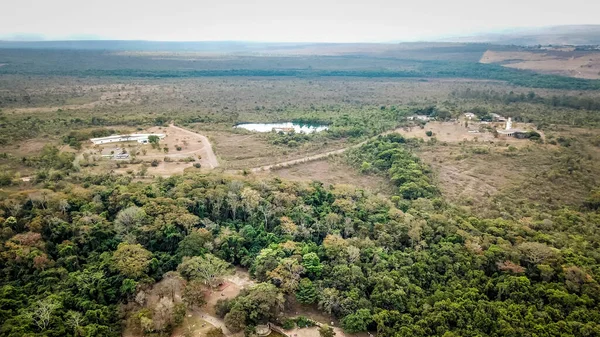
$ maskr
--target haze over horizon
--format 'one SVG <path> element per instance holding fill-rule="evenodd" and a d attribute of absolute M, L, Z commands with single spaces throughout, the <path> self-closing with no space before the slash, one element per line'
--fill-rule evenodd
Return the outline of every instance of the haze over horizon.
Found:
<path fill-rule="evenodd" d="M 252 2 L 237 0 L 209 1 L 174 0 L 167 3 L 154 3 L 140 0 L 91 2 L 68 0 L 45 1 L 37 0 L 7 0 L 0 15 L 0 39 L 17 40 L 95 40 L 215 41 L 296 42 L 371 42 L 414 41 L 480 33 L 507 29 L 565 25 L 600 24 L 600 3 L 586 0 L 572 0 L 567 7 L 563 2 L 538 0 L 508 0 L 496 5 L 473 0 L 458 0 L 453 2 L 430 0 L 417 2 L 384 0 L 352 1 L 340 6 L 335 0 L 313 0 L 290 2 L 271 0 L 257 0 Z"/>

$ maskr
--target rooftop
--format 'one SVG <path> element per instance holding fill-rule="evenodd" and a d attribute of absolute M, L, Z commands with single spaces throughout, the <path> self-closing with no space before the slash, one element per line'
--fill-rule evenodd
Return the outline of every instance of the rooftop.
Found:
<path fill-rule="evenodd" d="M 498 133 L 503 134 L 521 133 L 523 133 L 527 132 L 526 130 L 518 129 L 510 129 L 508 130 L 497 130 Z"/>

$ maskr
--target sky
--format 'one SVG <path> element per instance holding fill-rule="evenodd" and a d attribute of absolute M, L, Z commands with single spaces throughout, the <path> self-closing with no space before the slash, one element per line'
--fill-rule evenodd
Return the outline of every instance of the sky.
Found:
<path fill-rule="evenodd" d="M 56 0 L 2 0 L 0 6 L 0 37 L 16 39 L 101 39 L 179 41 L 250 41 L 273 42 L 380 42 L 425 40 L 436 37 L 461 36 L 515 27 L 534 27 L 576 24 L 600 24 L 600 0 L 505 0 L 495 1 L 473 0 L 306 0 L 297 1 L 275 0 Z"/>

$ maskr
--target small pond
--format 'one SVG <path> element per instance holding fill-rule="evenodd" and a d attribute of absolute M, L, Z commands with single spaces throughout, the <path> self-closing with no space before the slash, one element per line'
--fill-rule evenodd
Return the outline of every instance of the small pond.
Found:
<path fill-rule="evenodd" d="M 304 133 L 308 134 L 310 133 L 323 131 L 328 129 L 328 126 L 324 125 L 295 123 L 291 122 L 284 123 L 245 123 L 236 125 L 235 128 L 241 128 L 246 129 L 251 131 L 262 132 L 280 131 L 285 132 L 291 132 L 292 130 L 297 133 Z"/>

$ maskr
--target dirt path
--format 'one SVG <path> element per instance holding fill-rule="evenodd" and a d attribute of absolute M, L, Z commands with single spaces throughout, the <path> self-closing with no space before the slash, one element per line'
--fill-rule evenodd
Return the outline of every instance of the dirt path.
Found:
<path fill-rule="evenodd" d="M 218 167 L 219 165 L 216 155 L 215 155 L 210 142 L 206 136 L 197 133 L 174 125 L 172 122 L 169 126 L 176 129 L 180 131 L 200 138 L 206 149 L 207 160 L 211 169 Z"/>
<path fill-rule="evenodd" d="M 287 167 L 298 164 L 317 160 L 325 158 L 332 155 L 340 154 L 350 149 L 358 147 L 366 143 L 368 141 L 363 141 L 363 142 L 344 148 L 323 153 L 309 156 L 293 160 L 283 162 L 264 166 L 252 168 L 250 172 L 255 172 L 268 171 L 274 168 L 280 168 Z"/>
<path fill-rule="evenodd" d="M 217 328 L 221 328 L 223 332 L 226 336 L 229 336 L 234 335 L 227 328 L 225 324 L 223 319 L 220 318 L 210 314 L 205 311 L 201 310 L 196 311 L 192 313 L 199 316 L 204 320 L 212 325 Z"/>
<path fill-rule="evenodd" d="M 388 130 L 359 143 L 340 149 L 327 152 L 319 154 L 309 156 L 297 159 L 274 164 L 258 167 L 252 168 L 250 172 L 257 172 L 266 171 L 270 170 L 274 168 L 280 168 L 292 166 L 298 164 L 317 160 L 325 158 L 332 155 L 340 154 L 350 149 L 356 148 L 361 146 L 367 143 L 368 141 L 376 139 L 380 136 L 383 136 L 394 133 L 400 133 L 401 127 L 396 129 Z"/>

